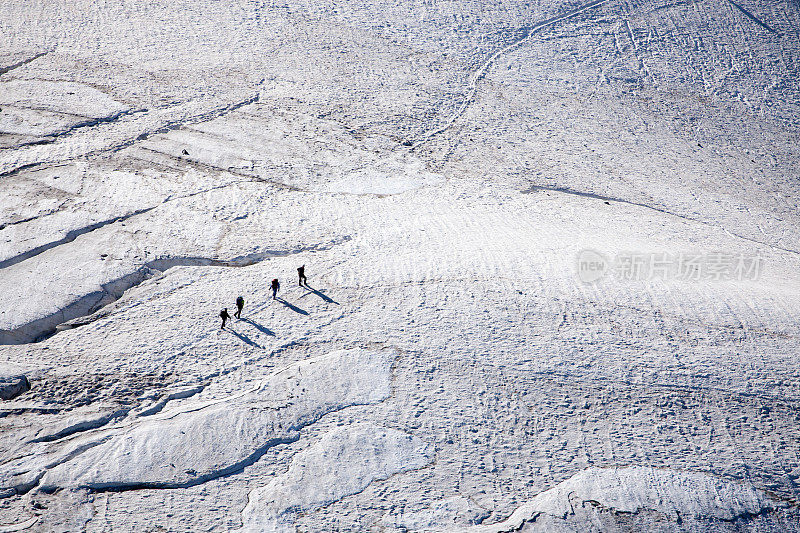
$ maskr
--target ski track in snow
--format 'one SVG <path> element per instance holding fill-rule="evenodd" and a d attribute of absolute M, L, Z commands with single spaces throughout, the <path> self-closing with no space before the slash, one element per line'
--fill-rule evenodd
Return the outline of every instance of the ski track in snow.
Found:
<path fill-rule="evenodd" d="M 444 126 L 423 134 L 420 139 L 406 142 L 410 147 L 415 148 L 451 128 L 454 123 L 464 114 L 469 106 L 474 102 L 477 92 L 479 82 L 486 76 L 490 68 L 498 58 L 519 47 L 532 36 L 535 32 L 564 20 L 568 19 L 585 11 L 609 2 L 610 0 L 596 0 L 584 4 L 566 13 L 544 20 L 524 29 L 523 36 L 492 54 L 472 76 L 472 80 L 466 89 L 466 94 L 464 101 L 458 109 L 447 121 Z"/>

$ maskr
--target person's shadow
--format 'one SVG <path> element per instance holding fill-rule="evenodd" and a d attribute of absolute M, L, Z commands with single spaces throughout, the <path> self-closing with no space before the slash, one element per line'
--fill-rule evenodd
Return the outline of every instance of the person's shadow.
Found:
<path fill-rule="evenodd" d="M 249 318 L 243 318 L 242 321 L 249 324 L 255 328 L 260 332 L 271 336 L 275 336 L 275 333 L 266 327 L 259 323 Z"/>
<path fill-rule="evenodd" d="M 290 303 L 281 297 L 277 297 L 276 300 L 292 310 L 300 314 L 306 315 L 310 314 L 308 312 Z"/>
<path fill-rule="evenodd" d="M 260 349 L 264 347 L 259 345 L 247 336 L 246 334 L 240 333 L 230 327 L 223 329 L 223 331 L 227 331 L 237 337 L 244 342 L 249 345 Z"/>
<path fill-rule="evenodd" d="M 318 296 L 328 303 L 332 303 L 337 305 L 341 305 L 340 304 L 319 290 L 312 287 L 306 283 L 304 286 L 307 289 L 313 294 Z"/>

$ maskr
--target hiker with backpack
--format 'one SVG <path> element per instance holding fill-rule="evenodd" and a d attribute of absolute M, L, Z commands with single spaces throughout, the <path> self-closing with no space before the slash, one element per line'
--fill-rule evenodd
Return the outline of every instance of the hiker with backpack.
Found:
<path fill-rule="evenodd" d="M 271 287 L 273 292 L 273 300 L 275 300 L 280 286 L 278 279 L 276 278 L 277 279 L 273 279 L 271 283 Z"/>
<path fill-rule="evenodd" d="M 223 308 L 219 315 L 222 320 L 221 330 L 225 328 L 226 321 L 230 319 L 231 318 L 229 314 L 228 313 L 227 308 Z"/>

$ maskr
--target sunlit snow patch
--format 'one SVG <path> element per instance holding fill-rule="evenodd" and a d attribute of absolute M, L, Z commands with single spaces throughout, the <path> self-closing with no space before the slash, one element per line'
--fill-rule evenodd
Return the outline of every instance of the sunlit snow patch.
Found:
<path fill-rule="evenodd" d="M 293 523 L 299 513 L 315 509 L 362 490 L 375 480 L 385 479 L 395 474 L 423 467 L 432 461 L 432 450 L 421 439 L 398 430 L 361 424 L 338 428 L 326 434 L 317 443 L 295 455 L 288 471 L 264 487 L 251 491 L 248 504 L 242 513 L 244 525 L 241 532 L 289 532 L 295 529 Z"/>
<path fill-rule="evenodd" d="M 436 185 L 442 181 L 441 177 L 426 170 L 424 165 L 421 161 L 413 159 L 406 160 L 401 157 L 396 157 L 383 161 L 376 161 L 374 165 L 367 168 L 355 170 L 341 178 L 326 184 L 322 187 L 327 192 L 357 194 L 369 194 L 384 195 L 397 194 L 417 189 L 424 186 Z"/>

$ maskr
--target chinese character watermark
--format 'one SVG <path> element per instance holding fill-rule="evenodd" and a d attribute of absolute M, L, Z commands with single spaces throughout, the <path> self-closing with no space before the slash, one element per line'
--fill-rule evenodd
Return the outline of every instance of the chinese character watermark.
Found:
<path fill-rule="evenodd" d="M 577 257 L 577 274 L 580 280 L 587 283 L 597 282 L 604 278 L 610 278 L 627 281 L 658 279 L 672 279 L 686 281 L 698 281 L 702 280 L 715 281 L 734 280 L 738 281 L 758 279 L 763 269 L 763 259 L 758 255 L 732 254 L 719 252 L 705 253 L 685 253 L 671 254 L 667 253 L 621 252 L 610 258 L 594 250 L 582 250 Z"/>

